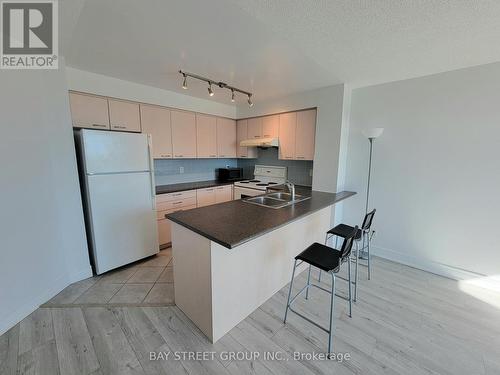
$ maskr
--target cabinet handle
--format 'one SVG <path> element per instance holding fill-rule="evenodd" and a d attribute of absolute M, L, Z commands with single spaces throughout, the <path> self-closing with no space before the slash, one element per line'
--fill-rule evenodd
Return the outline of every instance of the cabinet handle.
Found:
<path fill-rule="evenodd" d="M 180 193 L 173 193 L 172 196 L 179 196 L 183 194 L 182 192 Z"/>
<path fill-rule="evenodd" d="M 113 125 L 113 128 L 122 129 L 126 129 L 126 126 Z"/>
<path fill-rule="evenodd" d="M 97 124 L 92 124 L 93 127 L 103 127 L 107 128 L 107 125 Z"/>
<path fill-rule="evenodd" d="M 172 156 L 169 154 L 162 154 L 161 157 L 168 157 L 168 158 Z"/>
<path fill-rule="evenodd" d="M 301 156 L 297 156 L 297 159 L 305 159 L 305 157 Z"/>
<path fill-rule="evenodd" d="M 181 204 L 184 202 L 182 201 L 180 201 L 179 202 L 175 202 L 171 203 L 174 205 Z"/>
<path fill-rule="evenodd" d="M 258 135 L 254 135 L 254 138 L 260 138 L 260 136 Z"/>
<path fill-rule="evenodd" d="M 266 137 L 270 137 L 272 136 L 268 134 L 268 135 L 264 134 L 263 136 Z"/>
<path fill-rule="evenodd" d="M 285 156 L 285 159 L 291 159 L 293 158 L 289 156 Z"/>
<path fill-rule="evenodd" d="M 176 157 L 183 157 L 183 155 L 173 155 Z"/>
<path fill-rule="evenodd" d="M 226 157 L 226 155 L 220 155 L 220 157 Z"/>
<path fill-rule="evenodd" d="M 216 157 L 216 155 L 210 155 L 210 157 Z"/>

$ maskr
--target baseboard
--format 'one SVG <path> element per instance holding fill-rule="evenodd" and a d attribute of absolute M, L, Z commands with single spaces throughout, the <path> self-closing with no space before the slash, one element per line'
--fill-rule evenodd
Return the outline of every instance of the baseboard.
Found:
<path fill-rule="evenodd" d="M 92 276 L 92 269 L 88 266 L 70 275 L 66 274 L 61 275 L 55 279 L 47 289 L 43 290 L 37 290 L 26 296 L 26 302 L 19 307 L 14 311 L 0 318 L 0 336 L 33 312 L 41 305 L 51 299 L 69 285 L 75 282 Z"/>
<path fill-rule="evenodd" d="M 371 253 L 376 256 L 399 263 L 429 272 L 455 280 L 465 280 L 484 277 L 484 275 L 451 266 L 437 262 L 431 261 L 425 258 L 415 257 L 400 253 L 390 249 L 371 245 Z"/>

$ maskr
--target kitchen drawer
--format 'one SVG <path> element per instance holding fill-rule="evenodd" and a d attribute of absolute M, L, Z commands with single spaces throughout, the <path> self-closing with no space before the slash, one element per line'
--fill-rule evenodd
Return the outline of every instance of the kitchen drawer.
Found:
<path fill-rule="evenodd" d="M 194 197 L 182 198 L 161 202 L 157 202 L 156 207 L 157 211 L 169 210 L 174 209 L 195 205 L 196 206 L 197 199 L 195 195 Z"/>
<path fill-rule="evenodd" d="M 181 207 L 171 208 L 173 209 L 159 210 L 157 212 L 157 220 L 160 220 L 165 219 L 165 215 L 179 211 L 183 211 L 195 208 L 197 207 L 196 204 L 189 205 Z"/>
<path fill-rule="evenodd" d="M 174 200 L 178 200 L 188 198 L 196 198 L 196 190 L 188 190 L 186 191 L 182 191 L 164 194 L 160 194 L 156 195 L 156 202 L 158 203 L 170 201 Z"/>

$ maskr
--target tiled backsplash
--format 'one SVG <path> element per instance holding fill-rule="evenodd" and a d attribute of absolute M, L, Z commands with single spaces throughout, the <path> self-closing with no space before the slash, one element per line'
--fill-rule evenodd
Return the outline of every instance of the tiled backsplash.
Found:
<path fill-rule="evenodd" d="M 245 178 L 252 178 L 253 176 L 254 166 L 257 164 L 261 165 L 282 166 L 286 166 L 288 173 L 288 179 L 296 185 L 312 186 L 312 177 L 310 174 L 313 167 L 313 161 L 295 160 L 278 160 L 278 148 L 269 148 L 267 149 L 258 149 L 258 159 L 238 159 L 238 167 L 243 168 L 243 174 Z"/>
<path fill-rule="evenodd" d="M 155 173 L 155 181 L 156 185 L 176 184 L 177 183 L 202 181 L 215 179 L 215 168 L 223 168 L 227 166 L 233 167 L 237 167 L 237 159 L 157 159 L 154 161 Z M 181 169 L 183 169 L 183 173 L 181 173 Z"/>
<path fill-rule="evenodd" d="M 267 149 L 258 149 L 258 159 L 158 159 L 154 161 L 156 185 L 176 184 L 177 183 L 202 181 L 215 179 L 215 168 L 234 167 L 238 167 L 243 168 L 243 174 L 245 178 L 252 178 L 255 164 L 265 165 L 286 166 L 288 171 L 288 179 L 296 184 L 310 186 L 312 185 L 312 176 L 309 174 L 313 167 L 313 161 L 300 161 L 278 160 L 278 148 L 271 148 Z"/>

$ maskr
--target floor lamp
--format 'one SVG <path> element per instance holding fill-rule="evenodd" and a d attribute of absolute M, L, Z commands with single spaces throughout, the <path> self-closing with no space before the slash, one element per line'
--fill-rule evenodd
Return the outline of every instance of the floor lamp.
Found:
<path fill-rule="evenodd" d="M 368 139 L 370 144 L 369 153 L 369 165 L 368 169 L 367 188 L 366 195 L 365 214 L 368 213 L 369 202 L 370 184 L 371 175 L 372 157 L 373 144 L 374 140 L 382 135 L 384 128 L 372 128 L 370 129 L 366 129 L 362 131 L 363 135 Z M 360 256 L 364 258 L 366 254 L 362 253 Z"/>

